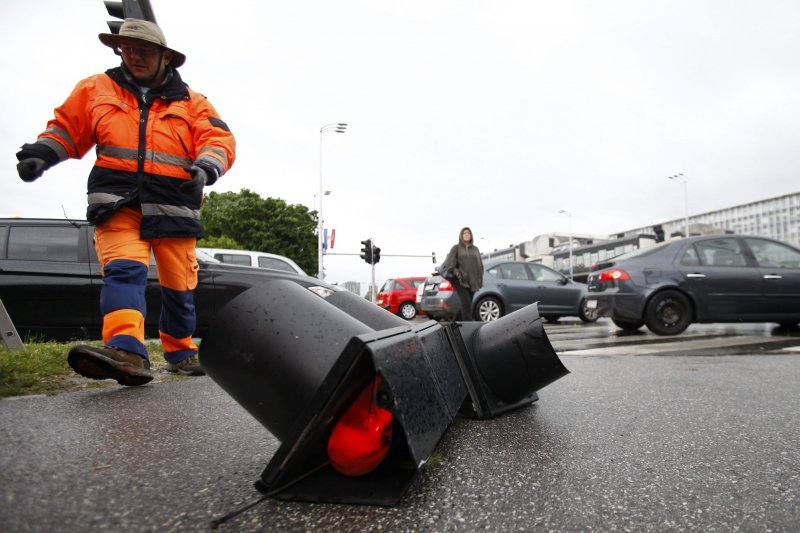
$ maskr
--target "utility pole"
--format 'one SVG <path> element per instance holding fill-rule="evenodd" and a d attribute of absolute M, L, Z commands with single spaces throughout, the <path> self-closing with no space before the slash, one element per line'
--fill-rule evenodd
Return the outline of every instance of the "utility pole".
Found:
<path fill-rule="evenodd" d="M 376 295 L 375 272 L 375 265 L 374 261 L 371 265 L 371 301 L 374 305 L 376 302 Z"/>

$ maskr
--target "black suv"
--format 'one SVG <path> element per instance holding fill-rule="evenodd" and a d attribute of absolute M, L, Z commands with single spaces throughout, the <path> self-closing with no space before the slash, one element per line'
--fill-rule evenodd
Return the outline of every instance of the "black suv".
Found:
<path fill-rule="evenodd" d="M 94 228 L 88 222 L 51 219 L 12 219 L 0 219 L 0 298 L 20 336 L 44 340 L 100 339 L 102 322 L 99 306 L 99 295 L 102 284 L 101 269 L 93 244 Z M 203 336 L 215 311 L 231 299 L 255 283 L 276 278 L 291 279 L 307 287 L 320 285 L 319 280 L 285 272 L 223 264 L 198 250 L 199 280 L 195 295 L 197 318 L 196 337 Z M 147 337 L 157 337 L 161 298 L 156 269 L 151 259 L 146 292 L 147 310 L 145 325 Z"/>

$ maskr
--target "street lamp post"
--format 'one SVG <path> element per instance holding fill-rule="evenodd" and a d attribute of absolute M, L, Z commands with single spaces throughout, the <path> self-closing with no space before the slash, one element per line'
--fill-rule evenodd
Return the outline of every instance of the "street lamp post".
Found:
<path fill-rule="evenodd" d="M 323 196 L 330 193 L 330 191 L 323 191 L 323 165 L 322 161 L 323 151 L 322 147 L 323 145 L 322 141 L 324 133 L 344 133 L 347 127 L 347 123 L 329 123 L 320 128 L 320 140 L 319 145 L 320 149 L 319 162 L 319 190 L 318 194 L 319 198 L 318 221 L 318 279 L 324 280 L 323 257 L 323 223 L 322 212 Z"/>
<path fill-rule="evenodd" d="M 569 272 L 570 280 L 573 280 L 573 240 L 571 220 L 572 215 L 571 212 L 564 210 L 559 210 L 558 213 L 561 214 L 566 214 L 568 217 L 569 239 Z"/>
<path fill-rule="evenodd" d="M 684 176 L 684 174 L 680 173 L 672 176 L 668 176 L 668 179 L 680 182 L 684 185 L 684 217 L 685 237 L 689 237 L 688 208 L 688 178 Z"/>
<path fill-rule="evenodd" d="M 322 231 L 323 235 L 322 240 L 322 246 L 324 250 L 324 220 L 321 215 L 321 211 L 317 210 L 317 198 L 320 194 L 315 192 L 313 202 L 313 210 L 317 212 L 318 220 L 318 231 Z M 332 190 L 326 190 L 322 192 L 322 196 L 327 196 L 331 194 Z M 318 257 L 319 262 L 317 266 L 320 266 L 323 255 Z M 322 269 L 321 267 L 317 269 L 322 273 Z M 318 239 L 318 246 L 320 241 Z"/>

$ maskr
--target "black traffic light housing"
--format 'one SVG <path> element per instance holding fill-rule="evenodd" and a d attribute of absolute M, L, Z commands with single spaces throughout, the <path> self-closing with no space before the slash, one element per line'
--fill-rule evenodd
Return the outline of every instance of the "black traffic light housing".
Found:
<path fill-rule="evenodd" d="M 282 443 L 256 483 L 257 490 L 277 499 L 326 502 L 396 505 L 458 412 L 477 418 L 489 418 L 538 400 L 536 390 L 568 373 L 548 341 L 535 304 L 490 323 L 456 323 L 453 327 L 430 321 L 413 326 L 352 293 L 306 278 L 296 281 L 282 278 L 251 286 L 218 311 L 200 348 L 200 361 L 207 374 L 270 431 Z M 373 404 L 392 413 L 389 450 L 371 471 L 355 476 L 339 473 L 325 446 L 344 413 L 372 382 L 376 385 L 369 391 Z"/>
<path fill-rule="evenodd" d="M 381 250 L 380 247 L 377 247 L 373 246 L 372 255 L 372 264 L 377 264 L 380 260 L 380 254 Z"/>
<path fill-rule="evenodd" d="M 121 0 L 117 1 L 109 0 L 103 0 L 109 15 L 118 19 L 116 20 L 107 21 L 110 32 L 114 34 L 118 34 L 125 18 L 132 18 L 150 21 L 156 24 L 156 19 L 149 0 Z M 115 50 L 116 55 L 120 54 L 119 50 Z"/>
<path fill-rule="evenodd" d="M 283 443 L 257 481 L 258 490 L 280 499 L 393 505 L 402 496 L 421 464 L 428 458 L 466 398 L 467 390 L 440 326 L 431 321 L 413 329 L 403 320 L 346 291 L 335 292 L 325 299 L 292 281 L 281 279 L 243 291 L 219 312 L 201 346 L 201 363 L 210 376 Z M 375 393 L 380 405 L 391 410 L 394 416 L 390 454 L 369 474 L 353 477 L 338 473 L 330 464 L 324 443 L 345 407 L 378 375 L 383 382 Z M 376 330 L 350 314 L 361 318 L 382 331 Z M 438 383 L 450 384 L 444 390 Z"/>
<path fill-rule="evenodd" d="M 373 245 L 371 239 L 361 241 L 362 247 L 360 256 L 362 260 L 363 260 L 369 264 L 373 264 Z"/>
<path fill-rule="evenodd" d="M 121 19 L 116 21 L 108 21 L 108 25 L 111 33 L 118 34 L 123 22 L 125 18 L 132 18 L 156 22 L 155 16 L 149 0 L 121 0 L 119 1 L 103 0 L 109 15 L 116 18 Z"/>

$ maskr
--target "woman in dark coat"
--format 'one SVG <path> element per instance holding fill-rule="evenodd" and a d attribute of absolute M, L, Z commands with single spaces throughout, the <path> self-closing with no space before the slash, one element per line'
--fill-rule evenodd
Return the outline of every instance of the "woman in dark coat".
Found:
<path fill-rule="evenodd" d="M 443 265 L 456 279 L 450 279 L 461 303 L 461 308 L 452 320 L 469 321 L 473 319 L 472 314 L 472 300 L 475 293 L 482 287 L 483 279 L 483 265 L 480 252 L 474 244 L 474 238 L 470 227 L 463 227 L 459 235 L 459 243 L 453 246 L 447 256 Z"/>

